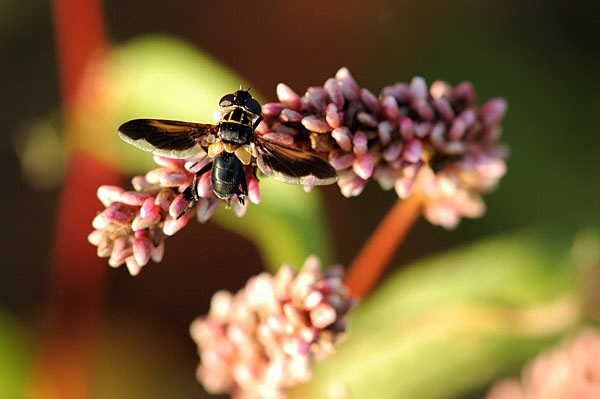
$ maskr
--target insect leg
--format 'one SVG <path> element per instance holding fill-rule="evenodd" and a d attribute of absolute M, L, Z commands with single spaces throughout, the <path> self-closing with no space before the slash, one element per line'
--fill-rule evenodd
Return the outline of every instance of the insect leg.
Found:
<path fill-rule="evenodd" d="M 199 197 L 197 191 L 198 182 L 201 176 L 211 170 L 214 163 L 210 162 L 199 170 L 195 175 L 193 179 L 192 184 L 183 191 L 182 195 L 185 200 L 190 202 L 184 211 L 181 212 L 177 217 L 177 219 L 181 218 L 185 214 L 191 210 L 196 204 L 200 198 Z"/>
<path fill-rule="evenodd" d="M 236 192 L 238 200 L 242 206 L 245 202 L 245 198 L 248 194 L 248 189 L 246 176 L 242 176 L 244 177 L 241 180 L 241 191 L 238 187 L 238 191 Z"/>
<path fill-rule="evenodd" d="M 263 117 L 264 116 L 260 115 L 259 116 L 256 120 L 253 125 L 253 130 L 256 130 L 258 126 L 263 119 Z"/>

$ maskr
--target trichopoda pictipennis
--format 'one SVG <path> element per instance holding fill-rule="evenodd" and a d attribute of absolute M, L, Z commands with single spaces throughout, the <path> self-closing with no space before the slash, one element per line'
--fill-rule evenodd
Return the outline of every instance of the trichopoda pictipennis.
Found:
<path fill-rule="evenodd" d="M 199 178 L 210 170 L 212 189 L 217 197 L 229 202 L 235 194 L 242 205 L 248 193 L 245 166 L 254 162 L 264 175 L 286 183 L 309 185 L 325 185 L 335 183 L 338 177 L 334 168 L 325 160 L 316 155 L 254 133 L 262 118 L 260 105 L 247 90 L 240 89 L 221 98 L 219 105 L 222 109 L 222 118 L 217 125 L 169 120 L 147 119 L 137 119 L 126 122 L 119 127 L 119 136 L 125 141 L 147 152 L 165 157 L 185 159 L 204 149 L 211 161 L 197 172 L 192 183 L 183 193 L 184 198 L 191 202 L 180 217 L 192 208 L 199 199 L 197 188 Z"/>

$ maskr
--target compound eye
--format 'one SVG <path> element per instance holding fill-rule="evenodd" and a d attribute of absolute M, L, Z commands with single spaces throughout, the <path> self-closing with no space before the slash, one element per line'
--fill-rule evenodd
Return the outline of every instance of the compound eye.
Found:
<path fill-rule="evenodd" d="M 261 105 L 260 105 L 255 99 L 251 98 L 247 100 L 245 104 L 245 108 L 252 113 L 256 115 L 260 115 L 262 111 Z"/>
<path fill-rule="evenodd" d="M 234 105 L 234 102 L 235 98 L 234 94 L 228 94 L 224 96 L 223 96 L 220 101 L 219 104 L 220 107 L 228 107 Z"/>

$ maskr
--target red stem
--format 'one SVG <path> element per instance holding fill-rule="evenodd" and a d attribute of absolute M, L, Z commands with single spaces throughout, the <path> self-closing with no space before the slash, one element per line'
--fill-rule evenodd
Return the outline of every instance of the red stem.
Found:
<path fill-rule="evenodd" d="M 97 257 L 94 248 L 86 241 L 91 229 L 91 221 L 100 207 L 94 192 L 100 184 L 118 183 L 120 174 L 81 149 L 74 149 L 69 160 L 57 216 L 53 248 L 49 308 L 44 320 L 38 357 L 35 362 L 28 394 L 32 397 L 57 398 L 85 398 L 90 396 L 90 379 L 93 353 L 101 320 L 106 264 Z M 94 93 L 83 93 L 85 71 L 92 62 L 103 62 L 108 49 L 105 36 L 101 5 L 98 0 L 53 0 L 57 52 L 63 101 L 66 136 L 86 134 L 74 130 L 78 98 L 93 98 Z"/>
<path fill-rule="evenodd" d="M 422 208 L 422 197 L 418 194 L 414 194 L 406 199 L 397 201 L 363 247 L 350 266 L 346 275 L 345 282 L 352 295 L 363 300 L 371 291 L 385 270 L 394 254 L 402 243 L 407 234 L 420 216 Z"/>
<path fill-rule="evenodd" d="M 83 80 L 84 71 L 94 56 L 100 58 L 105 55 L 108 49 L 104 27 L 104 23 L 100 0 L 53 0 L 55 31 L 63 102 L 67 107 L 67 115 L 72 112 L 71 108 L 78 93 Z"/>

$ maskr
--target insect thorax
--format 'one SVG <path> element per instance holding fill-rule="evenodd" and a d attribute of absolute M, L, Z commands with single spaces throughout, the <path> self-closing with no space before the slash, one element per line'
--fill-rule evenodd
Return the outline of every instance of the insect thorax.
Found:
<path fill-rule="evenodd" d="M 224 114 L 219 124 L 219 136 L 222 140 L 239 144 L 246 143 L 251 139 L 253 132 L 253 119 L 254 115 L 240 107 L 237 107 L 232 110 Z"/>

